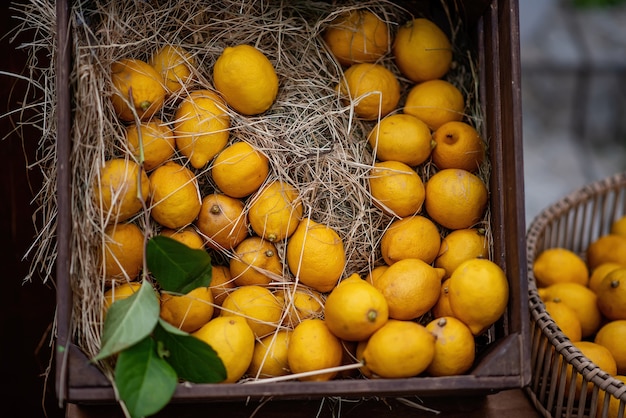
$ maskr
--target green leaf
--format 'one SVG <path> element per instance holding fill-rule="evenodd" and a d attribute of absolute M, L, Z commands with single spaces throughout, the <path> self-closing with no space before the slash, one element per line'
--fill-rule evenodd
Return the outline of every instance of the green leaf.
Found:
<path fill-rule="evenodd" d="M 196 288 L 209 286 L 211 279 L 211 257 L 207 251 L 200 249 L 193 249 L 184 244 L 166 236 L 158 235 L 151 238 L 148 242 L 146 252 L 147 267 L 163 290 L 176 293 L 185 294 Z"/>
<path fill-rule="evenodd" d="M 158 356 L 155 347 L 155 343 L 151 338 L 147 337 L 119 354 L 115 369 L 115 382 L 120 398 L 124 403 L 132 418 L 141 418 L 155 414 L 168 404 L 174 394 L 178 381 L 175 370 L 164 360 Z"/>
<path fill-rule="evenodd" d="M 144 280 L 139 290 L 128 298 L 115 301 L 110 307 L 107 312 L 102 335 L 101 348 L 94 361 L 108 357 L 121 351 L 135 344 L 150 335 L 158 321 L 160 312 L 160 305 L 155 291 L 150 283 Z"/>
<path fill-rule="evenodd" d="M 158 350 L 165 356 L 165 360 L 174 368 L 180 378 L 195 383 L 217 383 L 225 380 L 227 376 L 225 367 L 222 361 L 212 347 L 203 341 L 193 336 L 183 332 L 161 319 L 155 330 L 154 335 L 155 340 L 164 346 Z"/>

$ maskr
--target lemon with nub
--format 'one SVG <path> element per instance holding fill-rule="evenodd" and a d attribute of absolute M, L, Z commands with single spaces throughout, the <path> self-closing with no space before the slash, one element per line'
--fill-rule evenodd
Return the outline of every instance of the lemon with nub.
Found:
<path fill-rule="evenodd" d="M 607 413 L 606 418 L 619 418 L 619 409 L 622 402 L 617 398 L 601 388 L 598 392 L 598 397 L 596 409 L 596 417 L 602 417 L 603 411 L 606 409 Z M 615 375 L 611 376 L 618 380 L 626 384 L 626 375 Z M 609 408 L 605 408 L 606 397 L 609 396 L 610 398 L 608 402 L 608 407 Z"/>
<path fill-rule="evenodd" d="M 477 130 L 472 126 L 462 121 L 451 121 L 443 124 L 433 133 L 433 138 L 435 145 L 431 154 L 433 163 L 437 166 L 438 169 L 455 168 L 463 169 L 471 172 L 475 172 L 479 169 L 483 162 L 485 157 L 485 144 Z"/>
<path fill-rule="evenodd" d="M 380 242 L 380 246 L 382 257 L 389 266 L 402 259 L 409 258 L 415 258 L 420 259 L 429 264 L 434 261 L 440 249 L 441 239 L 438 227 L 429 219 L 420 215 L 413 215 L 393 221 L 383 233 Z"/>
<path fill-rule="evenodd" d="M 322 317 L 324 307 L 325 299 L 321 292 L 319 292 L 306 286 L 301 286 L 296 285 L 290 286 L 282 290 L 282 297 L 284 305 L 284 322 L 287 327 L 293 328 L 303 320 L 311 318 Z"/>
<path fill-rule="evenodd" d="M 452 316 L 443 316 L 433 320 L 426 325 L 426 329 L 435 336 L 435 352 L 434 357 L 427 369 L 427 373 L 432 376 L 451 376 L 464 374 L 472 367 L 475 357 L 475 341 L 474 336 L 468 327 L 463 322 Z"/>
<path fill-rule="evenodd" d="M 441 286 L 439 298 L 434 306 L 432 307 L 431 312 L 434 318 L 438 318 L 446 316 L 455 316 L 450 307 L 449 298 L 449 277 L 444 279 Z"/>
<path fill-rule="evenodd" d="M 626 341 L 626 320 L 614 320 L 606 323 L 599 329 L 594 338 L 594 342 L 606 347 L 611 353 L 616 362 L 617 368 L 617 372 L 621 375 L 626 374 L 626 345 L 624 345 L 624 341 Z"/>
<path fill-rule="evenodd" d="M 342 79 L 338 86 L 338 89 L 343 98 L 344 103 L 352 105 L 357 116 L 365 120 L 375 120 L 384 117 L 396 109 L 400 99 L 400 83 L 394 74 L 388 69 L 381 64 L 367 63 L 352 64 L 345 72 Z"/>
<path fill-rule="evenodd" d="M 443 276 L 443 270 L 434 268 L 422 260 L 408 258 L 396 262 L 387 269 L 376 281 L 374 286 L 381 292 L 387 301 L 390 319 L 409 320 L 415 319 L 427 313 L 436 303 L 440 294 L 441 280 Z"/>
<path fill-rule="evenodd" d="M 286 250 L 286 258 L 289 269 L 299 282 L 321 292 L 328 292 L 335 286 L 340 278 L 346 264 L 346 256 L 343 241 L 336 231 L 327 225 L 315 221 L 310 218 L 305 218 L 299 224 L 296 230 L 288 240 Z"/>
<path fill-rule="evenodd" d="M 212 193 L 203 197 L 200 212 L 196 221 L 196 225 L 201 233 L 207 238 L 206 246 L 217 250 L 224 249 L 228 250 L 234 248 L 248 236 L 248 223 L 247 216 L 244 210 L 244 205 L 242 201 L 238 199 L 230 197 L 220 193 Z"/>
<path fill-rule="evenodd" d="M 611 223 L 609 232 L 612 234 L 626 237 L 626 215 L 622 215 L 622 216 L 616 219 Z"/>
<path fill-rule="evenodd" d="M 476 258 L 489 258 L 489 245 L 485 230 L 481 228 L 464 228 L 454 230 L 449 233 L 442 239 L 438 253 L 434 262 L 434 267 L 443 268 L 446 273 L 444 277 L 449 277 L 456 268 L 465 260 Z"/>
<path fill-rule="evenodd" d="M 150 171 L 169 160 L 175 155 L 175 139 L 172 130 L 158 118 L 153 118 L 149 121 L 130 125 L 126 128 L 126 140 L 128 144 L 129 150 L 138 162 L 143 155 L 143 167 L 146 171 Z"/>
<path fill-rule="evenodd" d="M 105 315 L 106 312 L 115 301 L 122 300 L 127 298 L 138 292 L 141 287 L 141 282 L 134 281 L 136 282 L 124 282 L 117 284 L 115 284 L 104 293 L 103 306 L 103 311 Z"/>
<path fill-rule="evenodd" d="M 214 64 L 213 73 L 213 81 L 216 88 L 232 108 L 244 115 L 256 115 L 267 111 L 273 104 L 278 94 L 279 82 L 275 69 L 271 62 L 263 52 L 253 46 L 244 44 L 225 48 Z"/>
<path fill-rule="evenodd" d="M 137 214 L 142 208 L 142 202 L 149 200 L 150 186 L 148 177 L 144 170 L 135 162 L 127 159 L 115 158 L 106 161 L 100 170 L 99 176 L 93 180 L 94 198 L 96 207 L 100 207 L 106 223 L 122 222 Z"/>
<path fill-rule="evenodd" d="M 586 257 L 587 263 L 590 269 L 593 269 L 599 265 L 606 262 L 614 262 L 622 265 L 626 265 L 626 237 L 613 234 L 607 234 L 599 237 L 591 242 L 588 246 L 586 252 Z"/>
<path fill-rule="evenodd" d="M 506 275 L 500 266 L 494 262 L 487 259 L 472 259 L 464 262 L 451 274 L 449 285 L 449 303 L 454 316 L 464 322 L 470 329 L 474 335 L 479 335 L 498 320 L 506 310 L 509 298 L 509 287 Z"/>
<path fill-rule="evenodd" d="M 248 370 L 248 374 L 254 378 L 265 378 L 283 376 L 291 373 L 288 362 L 287 355 L 289 343 L 292 332 L 288 330 L 280 330 L 275 333 L 266 336 L 258 340 L 255 345 L 251 363 Z"/>
<path fill-rule="evenodd" d="M 201 236 L 193 226 L 187 226 L 177 230 L 167 228 L 161 229 L 160 235 L 168 237 L 173 239 L 179 242 L 184 244 L 193 249 L 204 249 L 204 241 Z"/>
<path fill-rule="evenodd" d="M 232 292 L 230 292 L 221 305 L 220 316 L 241 316 L 245 318 L 256 337 L 261 338 L 276 330 L 280 322 L 282 314 L 282 304 L 268 288 L 257 285 L 249 285 L 235 288 Z"/>
<path fill-rule="evenodd" d="M 581 341 L 573 342 L 573 345 L 580 350 L 583 355 L 603 371 L 613 376 L 617 374 L 617 368 L 615 360 L 607 348 L 593 341 Z M 575 386 L 575 399 L 579 399 L 583 391 L 590 397 L 595 385 L 588 381 L 584 381 L 581 373 L 577 372 Z M 570 362 L 566 367 L 566 372 L 565 387 L 569 388 L 570 386 L 573 374 L 573 366 Z M 562 361 L 562 357 L 558 359 Z"/>
<path fill-rule="evenodd" d="M 461 121 L 464 115 L 465 103 L 463 95 L 457 87 L 448 81 L 442 80 L 431 80 L 417 84 L 410 89 L 407 95 L 403 110 L 405 114 L 410 114 L 415 116 L 427 124 L 431 130 L 435 131 L 444 124 L 451 121 Z"/>
<path fill-rule="evenodd" d="M 384 378 L 404 378 L 416 376 L 424 372 L 434 359 L 435 351 L 435 336 L 422 325 L 412 321 L 405 321 L 390 319 L 370 337 L 363 351 L 363 360 L 368 369 L 375 375 Z"/>
<path fill-rule="evenodd" d="M 480 178 L 469 171 L 458 169 L 444 169 L 432 175 L 425 185 L 425 198 L 424 203 L 426 211 L 432 220 L 446 228 L 453 230 L 471 227 L 481 221 L 486 209 L 488 201 L 488 191 L 486 186 Z"/>
<path fill-rule="evenodd" d="M 214 302 L 215 306 L 221 306 L 228 293 L 232 291 L 236 287 L 230 273 L 229 267 L 224 265 L 212 265 L 212 276 L 210 284 L 210 288 L 213 294 Z"/>
<path fill-rule="evenodd" d="M 186 50 L 183 47 L 174 45 L 164 45 L 152 55 L 148 63 L 160 74 L 164 81 L 168 93 L 175 93 L 191 82 L 192 70 L 196 65 L 195 58 Z"/>
<path fill-rule="evenodd" d="M 589 271 L 585 262 L 580 256 L 567 248 L 557 247 L 552 247 L 544 250 L 536 257 L 533 263 L 533 273 L 538 287 L 545 287 L 558 282 L 574 282 L 587 286 L 589 279 Z"/>
<path fill-rule="evenodd" d="M 413 167 L 423 163 L 430 157 L 435 143 L 432 138 L 430 130 L 426 124 L 414 116 L 406 114 L 396 113 L 385 117 L 373 127 L 368 136 L 368 142 L 373 151 L 376 158 L 381 161 L 386 161 L 390 160 L 399 161 Z"/>
<path fill-rule="evenodd" d="M 608 273 L 600 283 L 596 291 L 598 308 L 605 317 L 610 320 L 626 320 L 626 267 L 621 267 Z"/>
<path fill-rule="evenodd" d="M 446 34 L 432 21 L 425 18 L 415 18 L 407 22 L 398 28 L 393 45 L 393 51 L 395 63 L 403 74 L 412 81 L 417 82 L 441 78 L 449 71 L 452 61 L 452 45 Z"/>
<path fill-rule="evenodd" d="M 331 332 L 342 340 L 351 341 L 358 341 L 368 338 L 388 320 L 388 306 L 385 298 L 381 292 L 363 279 L 342 282 L 331 291 L 325 300 L 324 315 L 326 323 Z"/>
<path fill-rule="evenodd" d="M 212 292 L 209 287 L 199 287 L 181 295 L 161 292 L 161 300 L 160 317 L 170 324 L 186 332 L 191 333 L 197 330 L 212 319 L 214 311 L 214 301 Z"/>
<path fill-rule="evenodd" d="M 420 211 L 425 199 L 425 186 L 417 172 L 407 165 L 398 161 L 384 161 L 382 162 L 375 162 L 369 174 L 369 185 L 374 205 L 381 209 L 384 213 L 401 218 L 416 214 Z"/>
<path fill-rule="evenodd" d="M 166 94 L 163 80 L 160 74 L 148 63 L 138 59 L 125 58 L 111 63 L 111 80 L 113 87 L 111 98 L 112 105 L 118 117 L 124 121 L 135 121 L 135 113 L 139 120 L 147 120 L 162 108 Z"/>
<path fill-rule="evenodd" d="M 601 282 L 608 273 L 619 268 L 624 267 L 623 265 L 618 263 L 612 262 L 607 262 L 600 264 L 592 270 L 590 275 L 588 284 L 587 285 L 592 291 L 597 292 L 599 286 Z"/>
<path fill-rule="evenodd" d="M 576 283 L 562 282 L 564 283 L 556 283 L 543 288 L 538 288 L 538 293 L 540 297 L 544 302 L 550 300 L 558 300 L 564 303 L 575 311 L 581 324 L 582 332 L 582 338 L 584 339 L 593 335 L 599 329 L 602 319 L 602 315 L 598 305 L 598 298 L 596 294 L 586 286 Z"/>
<path fill-rule="evenodd" d="M 215 158 L 211 167 L 211 176 L 218 188 L 226 195 L 237 198 L 242 198 L 247 196 L 258 190 L 266 179 L 269 173 L 269 162 L 267 157 L 257 149 L 248 143 L 243 141 L 238 141 L 228 146 L 219 153 Z"/>
<path fill-rule="evenodd" d="M 298 190 L 293 186 L 285 181 L 275 180 L 260 189 L 258 193 L 251 198 L 251 202 L 249 206 L 248 215 L 250 226 L 255 233 L 271 242 L 276 242 L 284 240 L 293 234 L 298 226 L 302 217 L 303 209 Z"/>
<path fill-rule="evenodd" d="M 287 356 L 289 366 L 293 374 L 313 372 L 340 366 L 342 362 L 343 352 L 343 348 L 340 339 L 335 336 L 329 329 L 324 321 L 318 318 L 310 318 L 302 321 L 293 330 L 289 343 Z M 306 381 L 329 381 L 337 375 L 337 371 L 329 371 L 300 376 L 297 380 Z"/>
<path fill-rule="evenodd" d="M 144 233 L 138 226 L 132 223 L 120 223 L 107 226 L 104 233 L 104 262 L 105 278 L 108 280 L 117 280 L 124 279 L 129 281 L 135 280 L 139 274 L 143 266 L 144 254 Z"/>
<path fill-rule="evenodd" d="M 150 216 L 162 226 L 173 229 L 184 227 L 195 220 L 201 210 L 201 199 L 197 180 L 194 173 L 187 168 L 173 161 L 168 162 L 154 170 L 150 176 L 151 207 Z"/>
<path fill-rule="evenodd" d="M 582 328 L 576 312 L 566 304 L 561 302 L 559 299 L 552 299 L 544 302 L 546 311 L 563 333 L 566 336 L 572 341 L 580 341 L 582 338 Z"/>
<path fill-rule="evenodd" d="M 335 18 L 323 32 L 323 38 L 331 52 L 340 64 L 347 66 L 355 63 L 366 62 L 374 62 L 385 55 L 389 49 L 390 38 L 389 29 L 386 22 L 371 11 L 366 9 L 346 10 Z"/>
<path fill-rule="evenodd" d="M 230 121 L 230 116 L 227 111 L 227 107 L 222 98 L 212 90 L 203 89 L 193 91 L 182 100 L 175 112 L 174 119 L 174 131 L 177 148 L 182 155 L 188 158 L 193 168 L 202 168 L 227 145 L 229 137 Z"/>
<path fill-rule="evenodd" d="M 223 383 L 235 383 L 245 374 L 251 362 L 254 350 L 255 342 L 255 337 L 244 317 L 230 316 L 218 316 L 211 320 L 191 335 L 203 341 L 212 347 L 222 361 L 227 372 L 227 376 Z"/>
<path fill-rule="evenodd" d="M 257 236 L 251 236 L 246 238 L 235 248 L 229 261 L 229 268 L 231 276 L 237 286 L 253 285 L 265 285 L 278 280 L 282 277 L 282 263 L 277 248 L 270 242 Z"/>

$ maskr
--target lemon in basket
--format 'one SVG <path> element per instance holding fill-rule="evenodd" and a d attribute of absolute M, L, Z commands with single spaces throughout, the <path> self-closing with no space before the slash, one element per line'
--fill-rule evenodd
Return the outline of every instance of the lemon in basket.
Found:
<path fill-rule="evenodd" d="M 573 342 L 573 345 L 580 350 L 582 354 L 596 366 L 605 372 L 613 376 L 617 374 L 617 368 L 615 360 L 609 350 L 605 347 L 593 341 L 583 341 Z M 575 399 L 579 398 L 581 394 L 585 391 L 588 397 L 591 395 L 594 384 L 584 381 L 583 377 L 580 373 L 576 373 L 576 380 Z M 574 369 L 572 364 L 567 364 L 566 371 L 565 387 L 569 388 L 574 374 Z M 558 360 L 563 361 L 562 356 Z"/>
<path fill-rule="evenodd" d="M 556 247 L 544 249 L 540 254 L 538 254 L 533 263 L 533 273 L 538 287 L 545 287 L 555 283 L 564 282 L 572 282 L 587 286 L 589 279 L 589 270 L 584 260 L 574 252 L 566 248 Z"/>
<path fill-rule="evenodd" d="M 303 209 L 298 190 L 289 183 L 280 180 L 276 180 L 263 187 L 251 198 L 248 213 L 249 222 L 251 227 L 255 233 L 271 242 L 276 242 L 284 240 L 293 234 L 298 226 L 302 217 Z"/>
<path fill-rule="evenodd" d="M 397 113 L 386 116 L 372 128 L 368 135 L 368 143 L 374 152 L 375 158 L 381 161 L 393 160 L 402 162 L 410 166 L 416 166 L 422 163 L 428 159 L 435 144 L 432 138 L 430 130 L 426 124 L 414 116 L 406 114 Z"/>
<path fill-rule="evenodd" d="M 265 155 L 248 143 L 243 141 L 238 141 L 228 146 L 219 153 L 215 158 L 211 166 L 211 175 L 215 183 L 222 192 L 227 195 L 236 198 L 242 198 L 247 196 L 258 190 L 268 176 L 269 170 L 269 164 L 268 159 Z"/>
<path fill-rule="evenodd" d="M 581 324 L 576 312 L 566 304 L 557 299 L 544 301 L 546 311 L 563 333 L 564 335 L 574 342 L 582 340 L 582 329 Z"/>
<path fill-rule="evenodd" d="M 613 234 L 606 234 L 596 239 L 589 244 L 586 251 L 586 257 L 589 268 L 592 270 L 599 265 L 606 262 L 614 262 L 619 264 L 626 265 L 626 237 Z"/>
<path fill-rule="evenodd" d="M 605 317 L 610 320 L 626 320 L 626 267 L 621 267 L 610 272 L 603 278 L 598 287 L 596 292 L 597 296 L 597 303 L 600 310 Z"/>
<path fill-rule="evenodd" d="M 446 271 L 445 278 L 449 277 L 456 268 L 465 260 L 476 258 L 489 258 L 489 245 L 485 230 L 481 228 L 464 228 L 450 231 L 441 241 L 440 247 L 434 263 L 435 267 L 442 268 Z"/>
<path fill-rule="evenodd" d="M 271 62 L 263 52 L 253 46 L 244 44 L 226 47 L 216 61 L 213 70 L 213 81 L 216 88 L 231 108 L 244 115 L 256 115 L 267 111 L 273 104 L 278 94 L 279 82 L 276 72 Z"/>
<path fill-rule="evenodd" d="M 103 308 L 103 313 L 106 314 L 106 312 L 109 308 L 115 301 L 124 299 L 129 297 L 138 292 L 141 287 L 141 282 L 137 281 L 133 282 L 124 282 L 116 283 L 111 287 L 104 293 Z"/>
<path fill-rule="evenodd" d="M 131 281 L 137 278 L 143 266 L 144 254 L 144 232 L 136 225 L 132 223 L 119 223 L 107 226 L 104 233 L 104 262 L 105 278 L 108 280 L 122 280 Z"/>
<path fill-rule="evenodd" d="M 281 291 L 277 291 L 277 296 L 283 300 L 285 314 L 284 317 L 284 324 L 288 327 L 293 328 L 303 320 L 306 319 L 323 316 L 324 302 L 324 297 L 321 293 L 307 286 L 288 285 Z"/>
<path fill-rule="evenodd" d="M 166 236 L 186 245 L 191 248 L 196 249 L 200 249 L 204 248 L 204 240 L 194 227 L 188 226 L 181 229 L 175 229 L 164 228 L 160 231 L 160 235 Z"/>
<path fill-rule="evenodd" d="M 469 370 L 473 364 L 475 357 L 475 341 L 474 336 L 469 328 L 463 322 L 452 316 L 443 316 L 433 320 L 426 325 L 426 329 L 432 333 L 436 337 L 435 344 L 435 355 L 430 365 L 428 366 L 427 371 L 431 376 L 451 376 L 463 374 Z"/>
<path fill-rule="evenodd" d="M 618 235 L 626 237 L 626 216 L 622 216 L 613 221 L 610 227 L 610 233 L 616 235 Z"/>
<path fill-rule="evenodd" d="M 449 277 L 444 279 L 441 285 L 440 294 L 439 298 L 436 303 L 431 310 L 431 312 L 434 318 L 439 318 L 445 316 L 453 316 L 454 314 L 450 308 L 449 297 Z"/>
<path fill-rule="evenodd" d="M 138 124 L 130 124 L 126 129 L 126 140 L 128 144 L 129 150 L 138 162 L 140 161 L 140 156 L 143 156 L 143 166 L 146 171 L 150 171 L 172 158 L 175 152 L 175 141 L 172 130 L 158 118 L 153 118 L 149 121 Z"/>
<path fill-rule="evenodd" d="M 153 171 L 149 178 L 150 182 L 151 202 L 151 217 L 162 226 L 172 229 L 180 228 L 188 225 L 195 220 L 201 210 L 201 199 L 197 180 L 194 173 L 189 169 L 173 161 L 169 161 Z"/>
<path fill-rule="evenodd" d="M 598 397 L 596 409 L 596 417 L 603 417 L 602 413 L 604 409 L 605 399 L 606 396 L 610 396 L 609 404 L 607 411 L 607 418 L 618 418 L 619 414 L 620 400 L 612 396 L 604 390 L 600 389 L 598 393 Z M 615 375 L 614 378 L 626 384 L 626 375 Z"/>
<path fill-rule="evenodd" d="M 212 319 L 214 311 L 214 301 L 212 292 L 209 287 L 198 287 L 185 294 L 180 295 L 161 292 L 161 298 L 160 317 L 170 324 L 186 332 L 191 333 L 197 330 Z"/>
<path fill-rule="evenodd" d="M 230 273 L 234 281 L 237 286 L 252 285 L 265 285 L 275 281 L 279 281 L 282 276 L 283 265 L 278 253 L 277 248 L 270 242 L 258 236 L 250 236 L 246 238 L 235 248 L 229 261 L 229 267 Z"/>
<path fill-rule="evenodd" d="M 359 63 L 351 65 L 345 72 L 342 79 L 337 87 L 344 100 L 344 103 L 353 105 L 355 114 L 359 117 L 366 120 L 376 120 L 387 115 L 397 108 L 400 98 L 400 83 L 394 74 L 388 69 L 381 64 L 369 63 Z"/>
<path fill-rule="evenodd" d="M 343 347 L 340 340 L 329 329 L 324 321 L 318 318 L 312 318 L 301 321 L 294 329 L 290 339 L 287 353 L 288 363 L 291 369 L 292 373 L 305 373 L 340 366 L 342 362 L 343 352 Z M 298 380 L 305 381 L 329 381 L 337 375 L 337 371 L 328 371 L 330 372 L 318 373 L 299 377 Z"/>
<path fill-rule="evenodd" d="M 196 225 L 199 230 L 207 240 L 206 246 L 217 250 L 224 249 L 229 250 L 234 248 L 248 236 L 248 222 L 243 203 L 241 200 L 224 195 L 220 193 L 212 193 L 203 197 L 200 212 L 196 221 Z"/>
<path fill-rule="evenodd" d="M 214 302 L 216 306 L 221 306 L 227 295 L 236 287 L 230 273 L 229 267 L 224 265 L 214 264 L 212 266 L 212 276 L 210 284 L 210 288 L 213 294 Z M 220 311 L 216 308 L 214 315 Z"/>
<path fill-rule="evenodd" d="M 268 288 L 257 285 L 247 285 L 238 287 L 231 291 L 222 303 L 220 313 L 221 316 L 240 316 L 245 318 L 256 337 L 261 338 L 276 330 L 282 317 L 283 307 L 281 302 Z"/>
<path fill-rule="evenodd" d="M 444 124 L 451 121 L 462 121 L 464 114 L 465 102 L 462 92 L 454 85 L 446 80 L 437 80 L 424 81 L 412 87 L 407 95 L 403 110 L 407 114 L 414 115 L 428 125 L 430 129 L 435 131 Z"/>
<path fill-rule="evenodd" d="M 436 224 L 426 217 L 419 215 L 414 215 L 393 221 L 381 236 L 380 243 L 381 254 L 386 263 L 390 265 L 402 259 L 409 258 L 417 258 L 422 260 L 429 264 L 433 262 L 439 252 L 441 241 L 440 232 Z"/>
<path fill-rule="evenodd" d="M 594 342 L 604 346 L 610 351 L 616 361 L 617 371 L 620 375 L 626 375 L 626 347 L 623 342 L 626 341 L 626 320 L 614 320 L 606 323 L 599 329 L 594 338 Z"/>
<path fill-rule="evenodd" d="M 601 282 L 608 273 L 624 266 L 620 264 L 613 262 L 606 262 L 599 265 L 592 270 L 589 278 L 588 287 L 596 293 Z"/>
<path fill-rule="evenodd" d="M 476 172 L 482 164 L 485 157 L 485 144 L 477 130 L 471 125 L 462 121 L 450 121 L 440 126 L 433 134 L 433 138 L 435 145 L 431 153 L 433 162 L 439 169 L 454 168 L 463 169 L 472 172 Z"/>
<path fill-rule="evenodd" d="M 381 162 L 375 162 L 369 174 L 369 183 L 373 204 L 389 215 L 396 216 L 401 218 L 413 215 L 420 211 L 424 202 L 425 196 L 425 187 L 420 177 L 415 170 L 403 163 L 398 161 L 383 161 Z"/>
<path fill-rule="evenodd" d="M 135 114 L 139 120 L 146 120 L 153 116 L 163 105 L 166 93 L 163 79 L 159 73 L 148 63 L 138 59 L 125 58 L 114 62 L 111 66 L 111 80 L 113 87 L 111 98 L 112 105 L 119 118 L 125 121 L 135 121 Z"/>
<path fill-rule="evenodd" d="M 255 345 L 251 363 L 248 370 L 248 374 L 253 378 L 264 378 L 281 376 L 286 375 L 291 373 L 288 362 L 287 353 L 292 331 L 286 330 L 280 330 L 258 340 Z"/>
<path fill-rule="evenodd" d="M 148 62 L 163 78 L 168 93 L 175 93 L 182 89 L 187 84 L 191 81 L 192 70 L 196 65 L 195 58 L 187 51 L 183 47 L 174 45 L 165 45 L 155 52 Z"/>
<path fill-rule="evenodd" d="M 576 312 L 582 328 L 582 338 L 590 337 L 599 329 L 602 319 L 602 315 L 597 303 L 597 295 L 587 287 L 581 284 L 564 282 L 565 283 L 556 283 L 547 287 L 542 288 L 538 288 L 538 293 L 541 299 L 545 302 L 549 300 L 557 300 L 567 305 Z"/>

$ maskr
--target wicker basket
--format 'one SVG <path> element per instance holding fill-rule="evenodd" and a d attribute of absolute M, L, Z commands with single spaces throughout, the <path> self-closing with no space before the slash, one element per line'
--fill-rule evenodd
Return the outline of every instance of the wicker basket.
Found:
<path fill-rule="evenodd" d="M 532 265 L 537 255 L 546 248 L 561 247 L 570 249 L 584 257 L 585 251 L 590 242 L 609 231 L 612 222 L 626 213 L 626 171 L 590 184 L 566 196 L 544 210 L 532 221 L 527 233 L 527 255 L 529 283 L 529 305 L 531 317 L 531 360 L 532 378 L 527 390 L 528 394 L 538 411 L 545 417 L 607 417 L 609 396 L 605 397 L 605 402 L 597 409 L 599 392 L 603 390 L 620 399 L 619 417 L 626 416 L 624 409 L 626 402 L 626 386 L 590 361 L 566 337 L 546 311 L 544 304 L 539 297 L 532 269 Z M 576 375 L 581 374 L 584 382 L 593 385 L 591 395 L 582 394 L 578 400 L 574 397 L 575 384 L 565 385 L 566 368 L 570 363 Z"/>

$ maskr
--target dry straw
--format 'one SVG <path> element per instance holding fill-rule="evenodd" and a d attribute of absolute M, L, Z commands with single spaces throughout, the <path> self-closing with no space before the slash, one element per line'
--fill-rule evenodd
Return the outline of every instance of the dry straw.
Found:
<path fill-rule="evenodd" d="M 335 89 L 342 73 L 321 40 L 321 31 L 336 15 L 350 8 L 368 8 L 388 22 L 392 33 L 413 15 L 393 2 L 381 1 L 346 2 L 278 1 L 119 0 L 106 2 L 78 0 L 71 5 L 72 61 L 71 83 L 73 102 L 71 167 L 73 224 L 71 243 L 71 285 L 74 295 L 72 334 L 77 345 L 91 357 L 98 353 L 101 330 L 101 303 L 106 286 L 100 270 L 105 221 L 93 198 L 93 184 L 103 163 L 113 157 L 129 157 L 124 140 L 124 127 L 116 117 L 108 97 L 111 92 L 109 67 L 116 59 L 131 57 L 146 60 L 159 48 L 168 44 L 181 46 L 192 54 L 197 63 L 192 85 L 168 99 L 159 117 L 172 123 L 175 105 L 188 90 L 211 87 L 211 68 L 225 46 L 244 43 L 253 45 L 267 55 L 276 68 L 280 81 L 279 94 L 273 107 L 263 115 L 250 117 L 232 113 L 231 141 L 244 140 L 256 146 L 269 158 L 272 169 L 269 180 L 282 179 L 295 185 L 300 191 L 306 215 L 335 229 L 344 240 L 348 262 L 345 272 L 366 274 L 382 259 L 377 249 L 381 235 L 393 220 L 374 207 L 367 186 L 367 175 L 374 159 L 365 138 L 375 122 L 364 122 L 353 115 L 353 107 L 341 102 Z M 55 63 L 42 69 L 34 55 L 43 51 L 52 58 L 56 52 L 54 1 L 36 0 L 22 7 L 23 30 L 33 32 L 33 43 L 25 46 L 33 52 L 31 78 L 43 86 L 45 99 L 40 107 L 42 134 L 39 158 L 35 163 L 45 174 L 44 186 L 37 198 L 41 222 L 31 255 L 33 272 L 40 269 L 51 278 L 56 255 L 54 240 L 56 208 L 55 191 L 56 156 L 54 145 L 56 87 L 54 83 Z M 444 5 L 452 31 L 456 65 L 447 77 L 462 90 L 467 99 L 468 119 L 482 131 L 482 111 L 479 103 L 476 59 L 461 23 L 451 18 L 460 14 L 454 1 L 451 10 Z M 214 188 L 207 168 L 196 171 L 203 195 Z M 405 93 L 411 84 L 399 75 L 390 56 L 380 61 L 400 77 Z M 135 221 L 150 234 L 158 232 L 157 226 L 139 215 Z M 425 181 L 436 169 L 427 162 L 418 171 Z M 488 185 L 489 166 L 486 162 L 479 174 Z M 285 268 L 285 281 L 294 280 Z M 214 255 L 216 260 L 227 257 L 226 253 Z M 482 226 L 489 229 L 488 213 Z M 181 164 L 189 165 L 183 157 L 176 157 Z"/>

